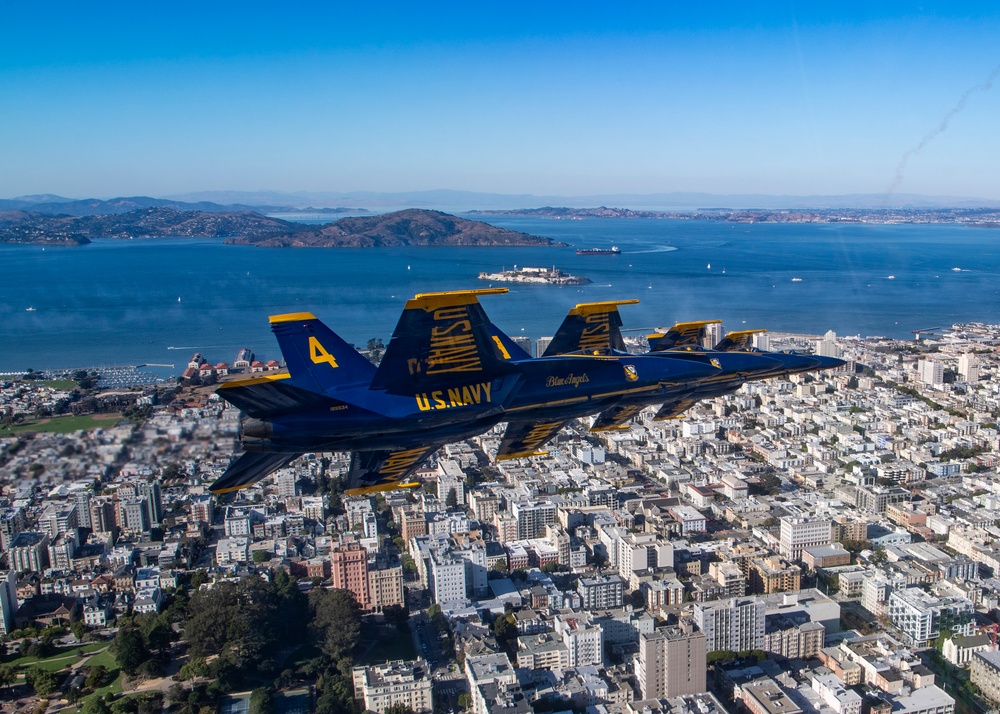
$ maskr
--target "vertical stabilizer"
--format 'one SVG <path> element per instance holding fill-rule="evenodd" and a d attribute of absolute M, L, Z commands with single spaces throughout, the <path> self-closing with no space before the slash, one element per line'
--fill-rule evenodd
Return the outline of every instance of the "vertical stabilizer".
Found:
<path fill-rule="evenodd" d="M 270 316 L 270 322 L 294 385 L 315 392 L 328 394 L 335 389 L 362 385 L 367 386 L 375 372 L 375 367 L 365 358 L 312 314 L 307 312 Z"/>

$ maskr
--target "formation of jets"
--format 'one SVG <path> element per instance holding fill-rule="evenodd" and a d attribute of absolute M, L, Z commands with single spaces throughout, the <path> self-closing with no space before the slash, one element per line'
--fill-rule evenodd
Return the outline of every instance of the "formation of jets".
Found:
<path fill-rule="evenodd" d="M 699 400 L 735 392 L 744 382 L 841 366 L 842 360 L 787 352 L 760 352 L 751 346 L 754 330 L 728 334 L 711 350 L 700 346 L 706 327 L 716 321 L 679 323 L 665 333 L 649 335 L 650 352 L 633 355 L 626 350 L 618 307 L 638 300 L 578 304 L 571 310 L 541 357 L 533 358 L 489 320 L 478 297 L 507 292 L 504 288 L 419 294 L 407 302 L 378 368 L 308 312 L 275 315 L 269 319 L 288 371 L 224 383 L 217 389 L 220 396 L 242 411 L 239 437 L 245 451 L 210 488 L 222 494 L 248 487 L 307 452 L 353 451 L 346 493 L 354 495 L 416 486 L 409 477 L 442 445 L 481 434 L 501 422 L 508 423 L 496 460 L 543 455 L 542 447 L 573 419 L 595 415 L 592 431 L 622 428 L 646 406 L 660 405 L 656 419 L 676 418 Z"/>

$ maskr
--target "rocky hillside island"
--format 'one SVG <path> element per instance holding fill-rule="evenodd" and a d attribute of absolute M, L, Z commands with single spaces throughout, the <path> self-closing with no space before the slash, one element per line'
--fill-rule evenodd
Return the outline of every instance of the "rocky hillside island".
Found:
<path fill-rule="evenodd" d="M 546 238 L 496 227 L 485 223 L 465 219 L 439 211 L 419 209 L 409 209 L 381 215 L 344 218 L 326 225 L 299 231 L 288 235 L 266 235 L 231 238 L 225 242 L 235 244 L 247 244 L 265 247 L 347 247 L 358 248 L 416 246 L 544 246 L 563 245 Z"/>
<path fill-rule="evenodd" d="M 500 228 L 433 210 L 411 209 L 381 215 L 344 218 L 326 225 L 314 226 L 272 218 L 250 211 L 184 211 L 166 207 L 151 207 L 122 213 L 84 216 L 50 215 L 22 210 L 0 211 L 0 243 L 73 246 L 84 245 L 97 238 L 134 239 L 148 238 L 193 237 L 225 238 L 224 243 L 265 247 L 352 247 L 357 248 L 411 246 L 542 246 L 564 245 L 550 239 Z"/>

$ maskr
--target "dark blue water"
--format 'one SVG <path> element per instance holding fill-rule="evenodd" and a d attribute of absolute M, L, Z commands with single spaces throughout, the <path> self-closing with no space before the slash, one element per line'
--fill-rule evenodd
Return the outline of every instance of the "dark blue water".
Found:
<path fill-rule="evenodd" d="M 583 287 L 513 286 L 509 295 L 484 297 L 482 303 L 498 325 L 512 334 L 551 335 L 570 306 L 585 301 L 640 298 L 641 304 L 622 308 L 626 328 L 647 328 L 700 318 L 722 318 L 727 329 L 765 327 L 769 330 L 910 337 L 910 330 L 976 320 L 1000 324 L 1000 231 L 949 226 L 786 225 L 614 219 L 575 221 L 509 218 L 492 223 L 573 243 L 574 248 L 267 249 L 223 245 L 217 240 L 161 239 L 134 241 L 103 240 L 81 248 L 0 247 L 0 371 L 111 364 L 167 363 L 181 365 L 197 349 L 213 361 L 232 361 L 238 348 L 249 346 L 265 359 L 279 356 L 266 321 L 269 314 L 311 310 L 349 341 L 362 345 L 371 337 L 389 338 L 406 298 L 418 292 L 484 287 L 477 273 L 515 266 L 554 266 L 589 277 L 594 283 Z M 621 256 L 576 256 L 575 247 L 611 246 L 622 248 Z"/>

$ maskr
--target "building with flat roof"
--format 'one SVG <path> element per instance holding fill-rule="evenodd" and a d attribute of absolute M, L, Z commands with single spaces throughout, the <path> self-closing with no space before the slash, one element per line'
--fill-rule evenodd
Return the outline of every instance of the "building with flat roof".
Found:
<path fill-rule="evenodd" d="M 353 678 L 355 697 L 364 701 L 364 709 L 380 714 L 393 705 L 402 706 L 415 712 L 433 712 L 433 694 L 431 671 L 426 661 L 418 659 L 413 661 L 398 660 L 375 666 L 361 666 L 353 668 Z"/>
<path fill-rule="evenodd" d="M 635 670 L 642 699 L 661 699 L 706 691 L 706 639 L 703 633 L 694 631 L 691 627 L 685 628 L 664 628 L 640 635 L 638 655 L 635 660 Z"/>

